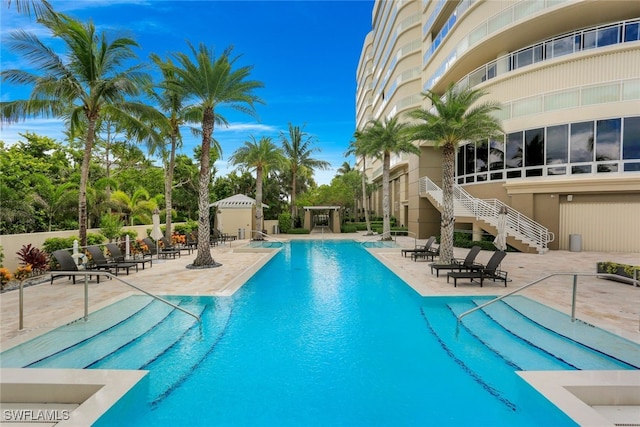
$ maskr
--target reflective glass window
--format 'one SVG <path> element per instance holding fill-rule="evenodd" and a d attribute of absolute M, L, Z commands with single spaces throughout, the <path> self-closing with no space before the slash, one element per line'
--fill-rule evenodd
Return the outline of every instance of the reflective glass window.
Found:
<path fill-rule="evenodd" d="M 485 142 L 478 142 L 476 145 L 476 162 L 475 169 L 476 173 L 483 172 L 488 170 L 488 144 Z"/>
<path fill-rule="evenodd" d="M 593 122 L 583 122 L 579 123 L 571 123 L 570 146 L 570 160 L 572 163 L 581 162 L 589 162 L 593 161 L 593 149 L 594 139 Z"/>
<path fill-rule="evenodd" d="M 579 166 L 572 166 L 571 171 L 572 174 L 590 174 L 591 172 L 591 165 L 581 165 Z"/>
<path fill-rule="evenodd" d="M 620 159 L 621 131 L 621 119 L 609 119 L 607 120 L 598 120 L 596 123 L 596 161 L 611 160 L 616 160 Z"/>
<path fill-rule="evenodd" d="M 566 173 L 566 167 L 551 167 L 547 168 L 547 175 L 565 175 Z"/>
<path fill-rule="evenodd" d="M 582 38 L 583 45 L 583 49 L 591 49 L 596 47 L 597 34 L 597 30 L 590 30 L 592 31 L 587 31 L 583 33 L 583 40 Z"/>
<path fill-rule="evenodd" d="M 618 165 L 614 163 L 615 164 L 598 164 L 597 167 L 597 172 L 600 173 L 605 173 L 618 172 Z"/>
<path fill-rule="evenodd" d="M 635 22 L 633 23 L 628 23 L 625 25 L 624 34 L 624 41 L 626 42 L 635 41 L 639 39 L 640 39 L 640 24 L 639 22 Z"/>
<path fill-rule="evenodd" d="M 525 172 L 527 177 L 533 177 L 542 176 L 542 169 L 540 168 L 536 169 L 529 169 Z"/>
<path fill-rule="evenodd" d="M 523 163 L 523 151 L 522 132 L 515 132 L 507 135 L 506 150 L 506 154 L 505 163 L 507 168 L 515 168 L 522 167 Z"/>
<path fill-rule="evenodd" d="M 490 170 L 502 170 L 504 167 L 504 159 L 505 155 L 504 150 L 504 142 L 501 138 L 500 140 L 489 140 L 489 166 Z M 493 180 L 493 174 L 492 177 Z"/>
<path fill-rule="evenodd" d="M 622 152 L 623 154 L 623 159 L 640 159 L 640 117 L 629 117 L 624 119 L 623 148 Z"/>
<path fill-rule="evenodd" d="M 624 171 L 628 172 L 635 171 L 640 171 L 640 163 L 626 163 L 624 166 Z"/>
<path fill-rule="evenodd" d="M 503 172 L 499 172 L 495 173 L 491 173 L 490 175 L 490 179 L 493 180 L 502 180 L 503 178 Z"/>
<path fill-rule="evenodd" d="M 617 25 L 612 27 L 604 28 L 599 29 L 597 35 L 597 46 L 600 47 L 606 46 L 618 43 L 620 38 L 619 35 L 620 31 L 620 27 Z"/>
<path fill-rule="evenodd" d="M 544 128 L 539 128 L 525 131 L 525 166 L 537 166 L 544 165 Z"/>
<path fill-rule="evenodd" d="M 529 65 L 533 63 L 533 48 L 529 48 L 518 52 L 514 55 L 514 69 Z"/>
<path fill-rule="evenodd" d="M 475 144 L 471 143 L 464 146 L 465 156 L 465 170 L 466 174 L 471 174 L 475 173 Z"/>
<path fill-rule="evenodd" d="M 487 66 L 487 79 L 491 79 L 496 77 L 497 73 L 496 67 L 496 63 L 494 62 Z"/>
<path fill-rule="evenodd" d="M 574 51 L 574 47 L 577 43 L 579 51 L 580 41 L 580 35 L 570 35 L 565 37 L 564 37 L 553 40 L 547 43 L 547 55 L 551 54 L 551 57 L 557 57 L 573 53 Z"/>
<path fill-rule="evenodd" d="M 465 163 L 464 158 L 465 150 L 461 148 L 458 152 L 457 161 L 457 175 L 460 176 L 464 175 L 465 167 Z"/>
<path fill-rule="evenodd" d="M 557 126 L 551 126 L 547 128 L 546 149 L 546 165 L 559 164 L 563 164 L 568 162 L 568 133 L 569 125 L 559 125 Z"/>

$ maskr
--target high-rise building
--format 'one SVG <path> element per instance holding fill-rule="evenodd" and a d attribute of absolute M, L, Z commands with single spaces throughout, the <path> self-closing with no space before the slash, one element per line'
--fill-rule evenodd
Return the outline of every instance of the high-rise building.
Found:
<path fill-rule="evenodd" d="M 407 113 L 413 109 L 431 107 L 421 94 L 427 90 L 442 94 L 451 83 L 487 91 L 482 101 L 498 101 L 504 136 L 490 141 L 467 141 L 459 147 L 456 160 L 456 229 L 477 236 L 496 233 L 498 212 L 505 204 L 509 212 L 509 244 L 521 250 L 543 252 L 548 249 L 640 252 L 640 1 L 613 0 L 464 0 L 460 1 L 426 0 L 375 1 L 372 13 L 372 30 L 365 38 L 357 70 L 356 127 L 361 131 L 370 120 L 398 116 L 408 121 Z M 428 141 L 420 142 L 421 155 L 395 155 L 391 162 L 390 189 L 390 214 L 419 238 L 440 234 L 439 190 L 442 180 L 441 153 Z M 372 157 L 366 160 L 366 173 L 370 182 L 381 183 L 382 163 Z M 381 189 L 373 193 L 369 208 L 380 216 L 382 211 Z"/>

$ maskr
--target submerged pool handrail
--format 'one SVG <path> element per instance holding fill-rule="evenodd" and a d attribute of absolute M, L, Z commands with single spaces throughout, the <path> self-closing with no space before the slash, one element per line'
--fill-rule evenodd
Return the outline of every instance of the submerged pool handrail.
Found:
<path fill-rule="evenodd" d="M 263 232 L 258 230 L 251 230 L 251 233 L 256 233 L 262 236 L 269 238 L 271 238 L 276 241 L 284 245 L 285 242 L 282 241 L 277 238 L 270 236 Z"/>
<path fill-rule="evenodd" d="M 88 320 L 89 315 L 88 308 L 88 275 L 105 276 L 114 279 L 143 293 L 188 315 L 194 317 L 198 323 L 201 323 L 201 317 L 161 297 L 151 293 L 109 272 L 105 271 L 90 270 L 74 271 L 66 271 L 55 270 L 45 274 L 60 276 L 84 276 L 84 321 Z M 19 291 L 19 330 L 23 330 L 23 318 L 24 314 L 23 303 L 23 281 L 21 281 Z"/>
<path fill-rule="evenodd" d="M 614 274 L 605 273 L 568 272 L 557 272 L 546 275 L 516 289 L 491 300 L 478 306 L 464 312 L 457 316 L 457 322 L 460 323 L 462 318 L 474 312 L 482 309 L 494 303 L 502 300 L 509 296 L 510 296 L 539 283 L 551 277 L 558 276 L 573 276 L 572 304 L 571 311 L 571 322 L 575 322 L 576 318 L 575 315 L 577 287 L 577 280 L 578 276 L 593 276 L 609 278 L 615 278 L 620 277 Z M 640 285 L 640 281 L 638 280 L 631 279 L 631 281 L 636 286 Z"/>

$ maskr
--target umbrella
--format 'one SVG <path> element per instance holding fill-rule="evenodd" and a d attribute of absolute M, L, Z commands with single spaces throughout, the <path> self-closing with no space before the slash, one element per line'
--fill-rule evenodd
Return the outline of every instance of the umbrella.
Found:
<path fill-rule="evenodd" d="M 497 233 L 496 237 L 493 242 L 495 246 L 498 250 L 502 251 L 506 250 L 507 246 L 506 240 L 507 238 L 506 226 L 507 222 L 507 208 L 503 206 L 499 211 L 497 227 Z"/>
<path fill-rule="evenodd" d="M 151 237 L 157 242 L 159 239 L 163 237 L 163 234 L 160 227 L 160 218 L 158 209 L 154 209 L 152 217 L 153 225 L 151 233 Z M 157 246 L 156 244 L 157 252 L 159 249 L 158 244 Z"/>

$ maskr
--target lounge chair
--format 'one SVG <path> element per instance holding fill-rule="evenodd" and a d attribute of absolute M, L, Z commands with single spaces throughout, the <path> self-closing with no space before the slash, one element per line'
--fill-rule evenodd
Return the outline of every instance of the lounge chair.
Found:
<path fill-rule="evenodd" d="M 192 250 L 191 248 L 187 246 L 181 247 L 174 245 L 169 242 L 169 240 L 164 237 L 160 238 L 160 242 L 162 242 L 163 246 L 160 251 L 168 250 L 185 251 L 189 254 L 191 254 Z"/>
<path fill-rule="evenodd" d="M 159 248 L 153 240 L 149 238 L 144 238 L 143 241 L 147 246 L 149 250 L 150 255 L 158 255 L 158 257 L 162 256 L 166 258 L 171 255 L 175 260 L 176 255 L 181 256 L 181 255 L 179 250 Z"/>
<path fill-rule="evenodd" d="M 151 257 L 147 255 L 143 255 L 143 259 L 132 259 L 126 260 L 124 255 L 121 251 L 118 245 L 114 243 L 110 243 L 105 245 L 113 261 L 121 263 L 126 262 L 134 263 L 142 266 L 143 270 L 145 269 L 145 264 L 150 262 L 150 267 L 152 267 L 152 263 L 153 261 Z"/>
<path fill-rule="evenodd" d="M 469 251 L 464 259 L 460 259 L 454 258 L 450 264 L 438 264 L 436 263 L 430 264 L 431 274 L 433 274 L 435 269 L 437 278 L 439 276 L 439 270 L 475 271 L 479 270 L 484 267 L 483 265 L 475 262 L 475 259 L 481 250 L 480 246 L 473 246 Z"/>
<path fill-rule="evenodd" d="M 411 249 L 402 249 L 401 252 L 402 256 L 405 257 L 409 254 L 410 254 L 427 250 L 431 247 L 434 242 L 435 242 L 436 238 L 435 236 L 431 236 L 424 245 L 416 245 L 415 248 Z"/>
<path fill-rule="evenodd" d="M 87 249 L 91 255 L 94 264 L 96 269 L 106 270 L 110 272 L 113 270 L 115 270 L 116 277 L 121 269 L 126 271 L 127 275 L 129 275 L 129 270 L 134 267 L 138 272 L 138 264 L 131 262 L 119 262 L 109 261 L 106 257 L 102 251 L 102 249 L 96 246 L 88 246 Z"/>
<path fill-rule="evenodd" d="M 197 249 L 197 243 L 198 241 L 197 232 L 193 231 L 186 235 L 186 241 L 185 245 L 193 250 Z"/>
<path fill-rule="evenodd" d="M 54 251 L 52 255 L 55 259 L 59 265 L 61 271 L 79 271 L 78 267 L 75 261 L 67 249 L 60 250 Z M 72 275 L 58 274 L 59 275 L 52 274 L 50 283 L 53 284 L 53 280 L 59 277 L 66 277 L 71 278 L 74 284 L 76 284 L 76 276 Z M 101 276 L 97 275 L 97 282 L 100 283 L 100 277 Z M 91 276 L 88 277 L 91 278 Z"/>
<path fill-rule="evenodd" d="M 494 281 L 503 281 L 506 288 L 507 284 L 507 272 L 499 270 L 498 267 L 506 255 L 506 252 L 502 251 L 495 251 L 485 267 L 479 270 L 460 272 L 449 272 L 447 275 L 447 282 L 449 282 L 449 278 L 454 278 L 454 287 L 457 287 L 457 279 L 468 279 L 472 281 L 475 279 L 479 279 L 481 288 L 485 279 L 491 279 Z"/>

